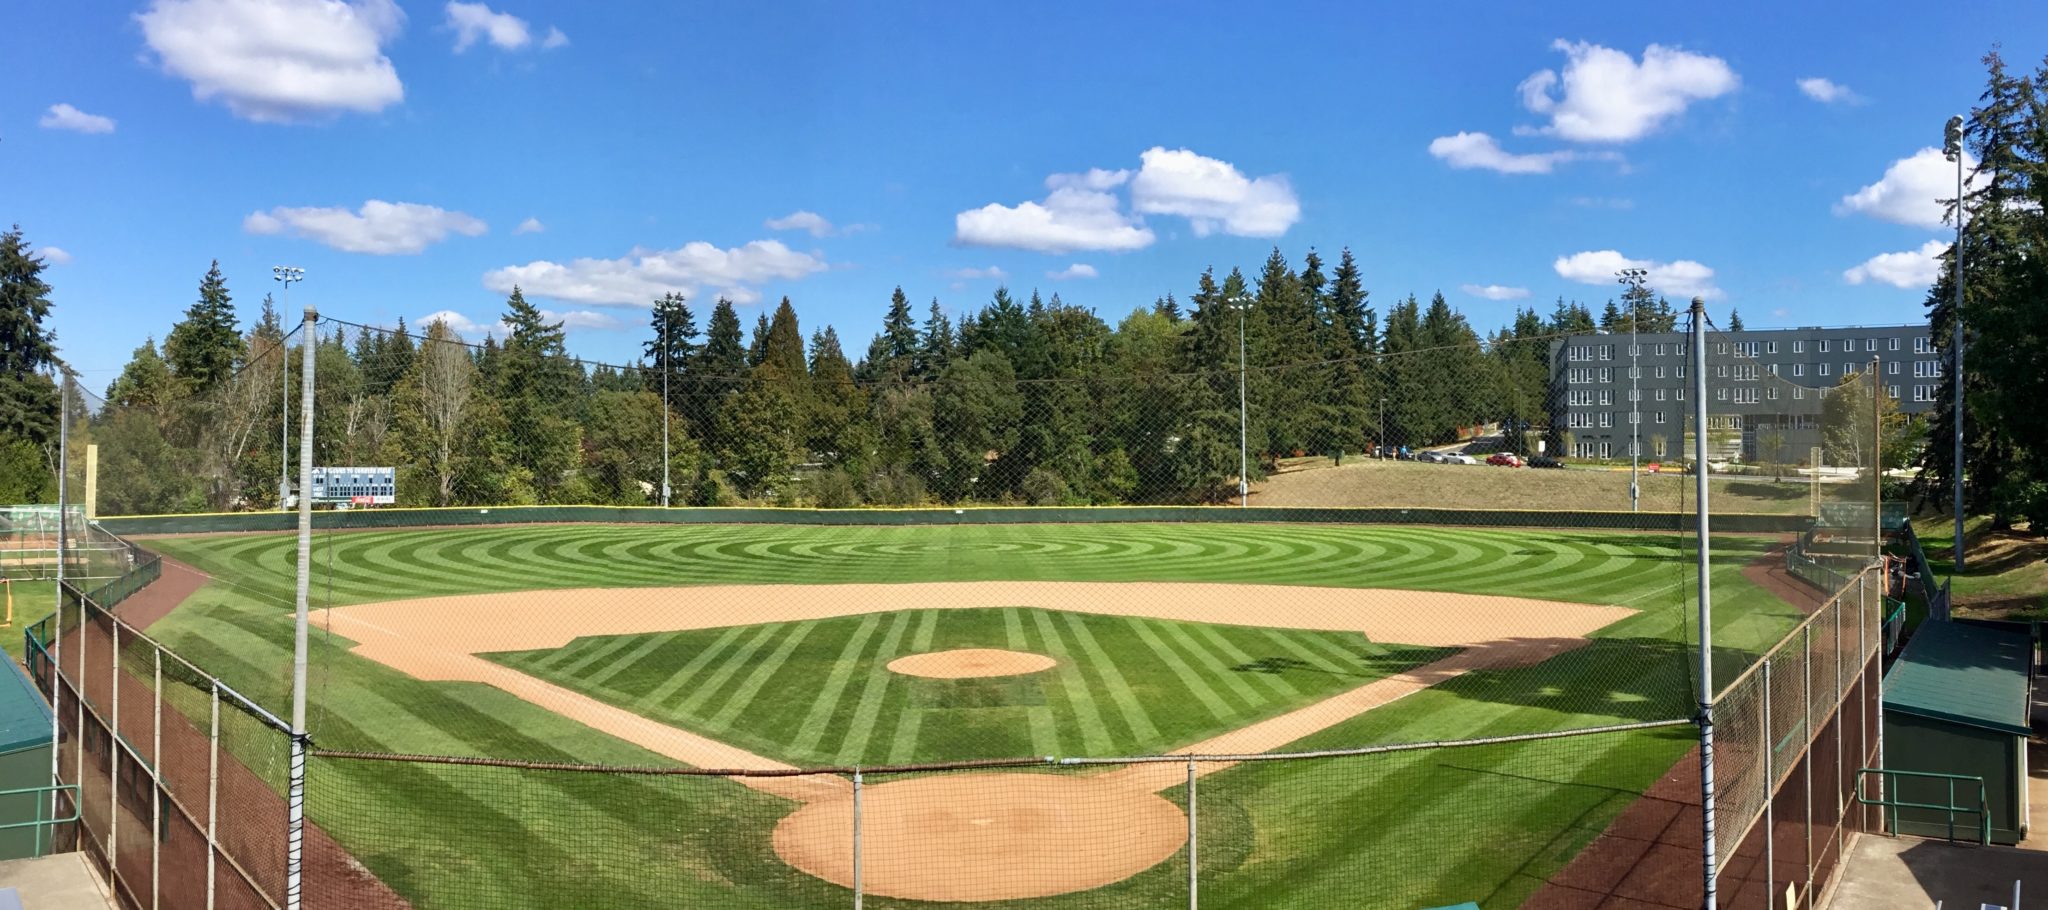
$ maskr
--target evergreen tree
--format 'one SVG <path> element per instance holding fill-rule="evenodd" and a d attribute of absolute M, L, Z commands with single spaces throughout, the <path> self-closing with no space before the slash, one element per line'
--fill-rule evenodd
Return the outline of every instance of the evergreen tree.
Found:
<path fill-rule="evenodd" d="M 198 300 L 185 312 L 185 318 L 171 330 L 164 345 L 164 355 L 173 372 L 193 394 L 209 393 L 230 375 L 243 352 L 243 341 L 238 328 L 230 294 L 216 259 L 202 279 Z"/>
<path fill-rule="evenodd" d="M 765 360 L 767 339 L 770 327 L 769 319 L 767 313 L 760 313 L 748 341 L 745 364 L 750 368 L 758 366 Z"/>
<path fill-rule="evenodd" d="M 653 368 L 645 374 L 650 390 L 659 393 L 663 387 L 664 373 L 670 381 L 667 385 L 670 409 L 681 410 L 690 393 L 687 384 L 675 381 L 680 376 L 695 371 L 699 332 L 694 316 L 681 294 L 671 292 L 654 301 L 650 322 L 652 337 L 642 345 L 643 354 Z"/>
<path fill-rule="evenodd" d="M 1735 332 L 1744 331 L 1743 323 L 1738 311 L 1731 309 L 1728 331 Z"/>
<path fill-rule="evenodd" d="M 773 371 L 776 376 L 790 382 L 806 375 L 806 361 L 803 338 L 799 327 L 798 318 L 789 299 L 784 297 L 776 309 L 762 343 L 761 366 Z"/>
<path fill-rule="evenodd" d="M 1626 331 L 1626 321 L 1615 301 L 1610 298 L 1601 314 L 1599 322 L 1599 328 L 1601 332 L 1611 333 L 1619 331 Z"/>
<path fill-rule="evenodd" d="M 919 336 L 907 297 L 899 285 L 892 293 L 889 307 L 884 319 L 877 356 L 870 358 L 875 368 L 888 378 L 901 378 L 913 372 L 913 362 L 919 346 Z"/>
<path fill-rule="evenodd" d="M 29 247 L 18 224 L 0 236 L 0 442 L 21 440 L 37 448 L 53 448 L 59 426 L 59 390 L 48 374 L 57 366 L 53 334 L 44 324 L 49 315 L 51 287 L 40 278 L 45 263 Z"/>
<path fill-rule="evenodd" d="M 943 311 L 937 298 L 933 298 L 919 343 L 914 373 L 921 378 L 934 378 L 943 373 L 956 357 L 958 344 L 952 322 Z"/>

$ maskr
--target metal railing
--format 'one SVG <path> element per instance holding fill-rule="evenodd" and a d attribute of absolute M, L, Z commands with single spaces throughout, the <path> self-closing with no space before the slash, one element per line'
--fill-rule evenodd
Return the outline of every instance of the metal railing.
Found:
<path fill-rule="evenodd" d="M 1895 833 L 1899 830 L 1898 810 L 1903 808 L 1943 812 L 1946 816 L 1948 841 L 1955 841 L 1956 817 L 1957 813 L 1974 814 L 1978 819 L 1976 844 L 1989 845 L 1990 822 L 1984 780 L 1979 776 L 1865 767 L 1858 769 L 1855 796 L 1859 804 L 1887 809 L 1888 828 Z M 1889 798 L 1896 790 L 1894 780 L 1902 778 L 1945 781 L 1947 788 L 1946 804 L 1928 803 Z M 1977 786 L 1977 803 L 1973 806 L 1956 805 L 1956 786 L 1958 782 L 1971 782 Z M 1878 775 L 1884 796 L 1870 798 L 1864 790 L 1864 781 L 1872 774 Z"/>

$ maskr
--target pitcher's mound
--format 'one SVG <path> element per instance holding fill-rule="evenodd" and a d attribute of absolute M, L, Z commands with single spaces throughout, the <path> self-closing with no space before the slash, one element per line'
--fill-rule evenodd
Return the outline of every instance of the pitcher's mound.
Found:
<path fill-rule="evenodd" d="M 955 679 L 1019 675 L 1039 672 L 1057 665 L 1053 658 L 1039 654 L 998 649 L 960 649 L 904 656 L 886 664 L 888 670 L 901 674 L 932 678 Z"/>
<path fill-rule="evenodd" d="M 866 894 L 927 901 L 992 901 L 1043 897 L 1095 888 L 1126 879 L 1175 855 L 1185 843 L 1187 820 L 1180 807 L 1160 796 L 1098 777 L 1013 773 L 968 774 L 908 778 L 863 788 L 861 816 L 862 886 Z M 773 831 L 773 848 L 791 867 L 842 886 L 852 887 L 853 804 L 849 794 L 806 804 L 782 820 Z"/>

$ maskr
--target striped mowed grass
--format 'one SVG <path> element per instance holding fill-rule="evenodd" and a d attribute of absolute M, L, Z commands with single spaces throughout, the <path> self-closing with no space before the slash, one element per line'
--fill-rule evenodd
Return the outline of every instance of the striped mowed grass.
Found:
<path fill-rule="evenodd" d="M 1473 738 L 1685 715 L 1690 677 L 1689 559 L 1683 541 L 1666 535 L 1388 526 L 1130 524 L 891 528 L 779 526 L 529 526 L 320 534 L 314 545 L 316 607 L 469 592 L 662 585 L 1011 579 L 1205 581 L 1462 591 L 1631 606 L 1641 612 L 1601 631 L 1588 646 L 1534 667 L 1472 674 L 1400 700 L 1291 745 L 1303 749 Z M 1247 764 L 1201 782 L 1204 905 L 1302 907 L 1516 905 L 1687 750 L 1683 729 L 1339 760 Z M 767 833 L 795 805 L 725 780 L 316 760 L 309 792 L 311 818 L 418 907 L 694 906 L 748 908 L 845 907 L 847 891 L 793 871 L 774 856 Z M 671 762 L 484 685 L 424 682 L 348 653 L 349 641 L 314 632 L 311 728 L 318 747 L 655 767 Z M 217 578 L 151 632 L 250 696 L 281 711 L 290 701 L 292 535 L 161 538 L 150 545 Z M 1795 623 L 1799 612 L 1741 577 L 1768 541 L 1733 536 L 1716 542 L 1716 647 L 1729 674 Z M 1126 635 L 1114 663 L 1128 685 L 1165 684 L 1171 697 L 1139 702 L 1163 740 L 1178 723 L 1213 723 L 1214 713 L 1124 620 L 1087 616 L 1091 633 Z M 914 646 L 924 611 L 913 605 L 879 616 L 810 750 L 836 759 L 848 742 L 836 718 L 858 711 L 892 624 L 907 616 L 898 648 Z M 817 623 L 727 722 L 736 731 L 776 699 L 808 719 L 820 695 L 779 681 L 814 647 L 841 654 L 867 616 Z M 1161 907 L 1181 896 L 1185 870 L 1172 860 L 1121 883 L 1060 898 L 992 905 L 997 910 Z M 933 625 L 934 647 L 987 632 L 1007 648 L 1011 612 L 1031 645 L 1043 617 L 1071 652 L 1079 645 L 1063 613 L 1017 608 L 969 621 L 950 611 Z M 741 629 L 739 643 L 768 635 L 692 712 L 715 722 L 799 625 Z M 1097 668 L 1083 668 L 1086 689 L 1110 741 L 1137 735 Z M 651 636 L 623 644 L 592 639 L 559 651 L 563 671 L 610 644 L 617 659 L 693 644 Z M 1052 724 L 1062 753 L 1089 753 L 1090 728 L 1071 699 Z M 1204 662 L 1160 625 L 1153 634 L 1225 700 L 1239 697 Z M 914 749 L 943 752 L 955 715 L 938 709 L 919 720 Z M 662 681 L 632 686 L 642 698 L 682 670 L 682 664 L 637 660 L 601 682 L 619 688 L 633 665 Z M 862 745 L 863 761 L 886 760 L 904 724 L 900 710 Z M 274 767 L 283 744 L 251 737 L 232 754 Z M 667 696 L 678 709 L 716 668 L 712 657 Z M 1258 629 L 1214 630 L 1256 661 Z M 593 593 L 560 603 L 569 615 L 609 608 Z M 1016 752 L 1039 755 L 1025 704 Z M 1058 669 L 1040 675 L 1041 695 L 1056 712 L 1067 690 L 1047 685 Z M 1228 653 L 1195 627 L 1180 629 L 1220 661 Z M 877 719 L 911 690 L 884 686 Z M 786 730 L 759 751 L 793 756 Z M 602 657 L 574 671 L 586 679 L 611 668 Z M 732 630 L 686 633 L 713 642 Z M 874 907 L 932 906 L 870 899 Z M 1166 671 L 1128 669 L 1153 659 Z"/>
<path fill-rule="evenodd" d="M 906 610 L 840 618 L 679 632 L 584 638 L 558 649 L 487 655 L 508 666 L 664 722 L 799 765 L 868 765 L 1053 755 L 1116 755 L 1160 752 L 1268 717 L 1450 653 L 1446 650 L 1372 643 L 1356 633 L 1266 629 L 1015 607 L 998 609 Z M 1051 656 L 1056 666 L 1038 673 L 973 679 L 937 679 L 898 674 L 886 666 L 897 657 L 963 648 L 998 648 Z"/>

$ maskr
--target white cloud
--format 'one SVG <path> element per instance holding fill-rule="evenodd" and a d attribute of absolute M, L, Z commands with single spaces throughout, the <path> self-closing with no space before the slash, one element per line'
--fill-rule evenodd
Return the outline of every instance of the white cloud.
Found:
<path fill-rule="evenodd" d="M 1279 237 L 1300 219 L 1300 203 L 1284 174 L 1247 178 L 1229 162 L 1206 157 L 1187 149 L 1169 150 L 1156 146 L 1141 154 L 1142 167 L 1130 180 L 1132 207 L 1138 213 L 1175 215 L 1188 218 L 1196 236 L 1205 236 L 1218 230 L 1237 236 Z"/>
<path fill-rule="evenodd" d="M 726 250 L 698 240 L 672 250 L 635 249 L 618 259 L 579 258 L 566 263 L 543 260 L 491 270 L 482 277 L 485 288 L 507 294 L 516 284 L 530 294 L 587 304 L 641 306 L 671 291 L 695 297 L 699 288 L 708 288 L 742 305 L 759 299 L 758 285 L 774 280 L 794 280 L 826 269 L 828 264 L 816 255 L 793 251 L 777 240 L 759 240 Z"/>
<path fill-rule="evenodd" d="M 1063 182 L 1074 175 L 1056 175 L 1046 181 L 1053 188 L 1042 203 L 1026 202 L 1010 207 L 994 204 L 956 214 L 956 242 L 974 246 L 1015 248 L 1055 254 L 1082 250 L 1101 251 L 1127 251 L 1147 247 L 1156 239 L 1152 231 L 1135 218 L 1121 211 L 1115 193 Z"/>
<path fill-rule="evenodd" d="M 356 213 L 340 207 L 281 207 L 248 215 L 243 224 L 248 233 L 269 235 L 292 233 L 347 252 L 381 255 L 415 254 L 453 234 L 477 237 L 488 230 L 484 222 L 468 214 L 415 203 L 393 203 L 369 199 Z"/>
<path fill-rule="evenodd" d="M 522 221 L 514 228 L 513 233 L 519 235 L 544 232 L 546 226 L 535 217 L 528 217 Z"/>
<path fill-rule="evenodd" d="M 382 47 L 401 31 L 405 16 L 392 0 L 156 0 L 137 18 L 147 44 L 166 71 L 191 83 L 194 97 L 202 101 L 219 99 L 237 116 L 260 122 L 285 122 L 347 111 L 374 113 L 403 100 L 403 85 Z"/>
<path fill-rule="evenodd" d="M 1549 125 L 1532 131 L 1580 142 L 1624 142 L 1640 139 L 1683 111 L 1694 101 L 1714 98 L 1734 91 L 1740 80 L 1723 59 L 1655 44 L 1647 46 L 1639 63 L 1626 52 L 1589 43 L 1558 40 L 1551 46 L 1568 56 L 1561 73 L 1548 68 L 1532 74 L 1517 87 L 1527 110 L 1550 117 Z"/>
<path fill-rule="evenodd" d="M 1834 208 L 1836 214 L 1860 214 L 1886 221 L 1925 228 L 1939 228 L 1945 223 L 1946 207 L 1940 200 L 1955 198 L 1955 163 L 1947 160 L 1940 149 L 1926 147 L 1888 167 L 1880 180 L 1842 198 Z M 1977 160 L 1964 151 L 1964 167 L 1970 181 L 1974 186 Z"/>
<path fill-rule="evenodd" d="M 117 124 L 112 118 L 86 113 L 68 103 L 59 103 L 51 106 L 37 124 L 43 128 L 67 130 L 92 134 L 114 133 Z"/>
<path fill-rule="evenodd" d="M 1811 99 L 1823 103 L 1854 103 L 1862 101 L 1861 97 L 1848 87 L 1821 77 L 1799 78 L 1796 83 L 1800 91 Z"/>
<path fill-rule="evenodd" d="M 1127 168 L 1113 171 L 1099 168 L 1092 168 L 1085 172 L 1069 174 L 1055 174 L 1048 177 L 1045 182 L 1048 189 L 1056 189 L 1067 187 L 1098 191 L 1112 189 L 1123 185 L 1128 182 L 1132 174 Z"/>
<path fill-rule="evenodd" d="M 1627 258 L 1614 249 L 1582 252 L 1558 258 L 1553 265 L 1557 274 L 1567 279 L 1591 285 L 1614 286 L 1620 269 L 1637 268 L 1648 270 L 1647 284 L 1655 292 L 1681 298 L 1697 296 L 1712 300 L 1724 296 L 1724 292 L 1714 285 L 1714 269 L 1691 259 L 1663 262 Z"/>
<path fill-rule="evenodd" d="M 543 40 L 541 45 L 543 49 L 551 50 L 570 44 L 569 38 L 557 27 L 550 26 L 547 34 Z"/>
<path fill-rule="evenodd" d="M 817 213 L 806 210 L 798 210 L 786 216 L 768 219 L 764 224 L 768 229 L 778 231 L 803 230 L 815 237 L 829 236 L 835 228 L 830 221 Z"/>
<path fill-rule="evenodd" d="M 452 310 L 441 310 L 418 317 L 412 323 L 419 334 L 424 335 L 433 322 L 440 321 L 465 340 L 472 340 L 494 332 L 498 325 L 480 323 Z"/>
<path fill-rule="evenodd" d="M 459 53 L 465 51 L 479 40 L 488 40 L 490 44 L 503 50 L 519 50 L 531 43 L 532 38 L 528 22 L 516 16 L 491 10 L 486 4 L 479 2 L 448 2 L 445 7 L 446 25 L 457 34 L 453 50 Z"/>
<path fill-rule="evenodd" d="M 1047 277 L 1054 280 L 1091 279 L 1099 277 L 1099 271 L 1091 265 L 1084 263 L 1074 263 L 1062 270 L 1046 272 Z"/>
<path fill-rule="evenodd" d="M 957 269 L 947 272 L 945 276 L 961 281 L 990 279 L 1001 281 L 1007 278 L 1007 273 L 999 267 L 991 266 L 986 268 L 965 268 Z"/>
<path fill-rule="evenodd" d="M 561 312 L 545 309 L 539 312 L 545 322 L 559 322 L 569 329 L 614 330 L 624 327 L 624 322 L 610 315 L 590 310 L 576 310 Z"/>
<path fill-rule="evenodd" d="M 1461 285 L 1461 290 L 1470 295 L 1496 301 L 1513 300 L 1527 298 L 1530 292 L 1527 288 L 1497 285 L 1478 285 L 1469 283 Z"/>
<path fill-rule="evenodd" d="M 48 265 L 66 265 L 72 262 L 74 258 L 69 252 L 61 248 L 53 246 L 42 246 L 36 252 Z"/>
<path fill-rule="evenodd" d="M 1849 284 L 1858 285 L 1873 281 L 1907 289 L 1924 288 L 1934 283 L 1942 269 L 1941 256 L 1948 251 L 1950 244 L 1942 240 L 1929 240 L 1918 249 L 1880 254 L 1844 272 L 1844 278 Z"/>
<path fill-rule="evenodd" d="M 1461 132 L 1454 135 L 1435 138 L 1428 148 L 1433 156 L 1458 169 L 1485 169 L 1507 174 L 1550 174 L 1557 164 L 1583 158 L 1583 153 L 1572 151 L 1518 154 L 1506 152 L 1494 138 L 1483 132 Z"/>

